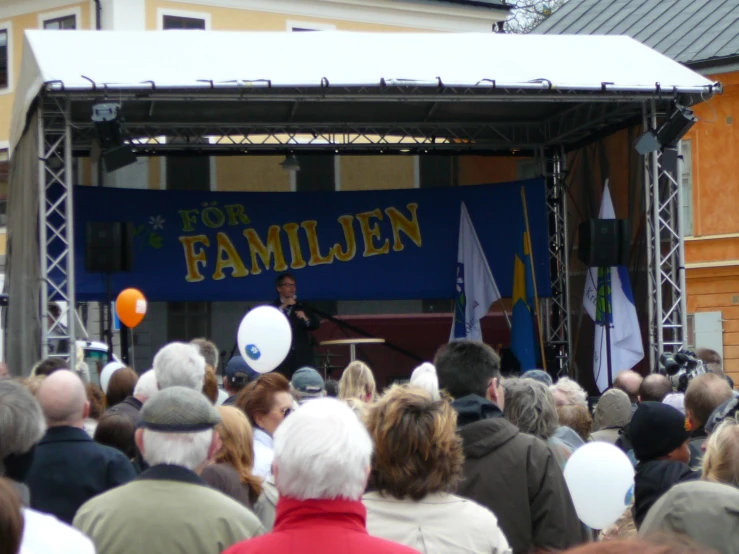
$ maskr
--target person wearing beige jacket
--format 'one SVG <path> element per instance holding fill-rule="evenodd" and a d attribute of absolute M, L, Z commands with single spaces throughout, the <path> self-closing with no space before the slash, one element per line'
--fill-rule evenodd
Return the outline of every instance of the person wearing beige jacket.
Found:
<path fill-rule="evenodd" d="M 370 534 L 414 548 L 422 553 L 467 554 L 509 554 L 511 550 L 494 514 L 482 505 L 453 494 L 462 476 L 463 458 L 461 440 L 456 432 L 457 414 L 446 399 L 434 399 L 428 391 L 409 385 L 394 385 L 368 412 L 367 425 L 376 447 L 369 482 L 369 491 L 362 498 L 367 511 L 367 529 Z"/>

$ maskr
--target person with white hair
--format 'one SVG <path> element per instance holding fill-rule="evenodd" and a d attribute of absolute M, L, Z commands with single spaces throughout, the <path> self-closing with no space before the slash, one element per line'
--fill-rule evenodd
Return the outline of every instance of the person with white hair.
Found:
<path fill-rule="evenodd" d="M 549 387 L 553 396 L 557 407 L 569 405 L 580 405 L 588 409 L 587 392 L 577 382 L 567 377 L 562 377 L 554 384 Z"/>
<path fill-rule="evenodd" d="M 140 376 L 133 391 L 133 395 L 126 397 L 123 401 L 108 409 L 106 413 L 118 413 L 128 415 L 137 425 L 140 420 L 140 411 L 146 401 L 154 395 L 158 390 L 155 372 L 153 370 L 149 370 Z"/>
<path fill-rule="evenodd" d="M 0 476 L 7 478 L 9 483 L 14 486 L 23 505 L 23 531 L 19 553 L 38 553 L 53 554 L 60 553 L 95 554 L 95 548 L 91 541 L 81 533 L 50 515 L 39 512 L 28 507 L 30 498 L 28 488 L 21 484 L 25 478 L 34 454 L 36 446 L 45 433 L 46 426 L 41 408 L 36 400 L 25 387 L 15 381 L 0 381 Z"/>
<path fill-rule="evenodd" d="M 219 413 L 201 392 L 174 385 L 156 393 L 142 408 L 140 428 L 136 432 L 136 444 L 150 467 L 132 482 L 90 500 L 80 508 L 74 520 L 74 526 L 92 538 L 99 552 L 114 554 L 133 552 L 154 552 L 186 554 L 218 554 L 235 543 L 262 534 L 264 530 L 256 516 L 245 507 L 231 498 L 209 487 L 198 474 L 221 447 L 221 439 L 213 429 L 221 420 Z"/>
<path fill-rule="evenodd" d="M 173 342 L 164 346 L 158 351 L 153 360 L 153 367 L 159 389 L 165 389 L 172 386 L 181 386 L 201 392 L 203 388 L 206 368 L 206 363 L 197 346 L 180 342 Z"/>
<path fill-rule="evenodd" d="M 410 384 L 425 390 L 430 393 L 434 400 L 439 400 L 440 398 L 438 378 L 434 365 L 428 362 L 425 362 L 414 369 L 411 375 Z"/>
<path fill-rule="evenodd" d="M 31 506 L 40 511 L 50 513 L 67 523 L 71 522 L 78 508 L 90 498 L 129 481 L 135 477 L 134 467 L 124 454 L 117 450 L 94 442 L 84 429 L 84 422 L 89 413 L 90 407 L 84 385 L 77 374 L 69 370 L 57 370 L 43 380 L 37 394 L 37 399 L 44 413 L 48 429 L 36 448 L 34 458 L 25 481 L 31 492 Z"/>
<path fill-rule="evenodd" d="M 366 528 L 366 510 L 361 501 L 370 470 L 372 451 L 372 441 L 367 430 L 344 403 L 330 398 L 319 398 L 306 403 L 279 426 L 274 435 L 275 456 L 273 466 L 276 487 L 280 495 L 274 527 L 271 533 L 239 544 L 228 550 L 226 554 L 315 554 L 327 552 L 334 554 L 409 554 L 417 551 L 404 546 L 368 535 Z"/>

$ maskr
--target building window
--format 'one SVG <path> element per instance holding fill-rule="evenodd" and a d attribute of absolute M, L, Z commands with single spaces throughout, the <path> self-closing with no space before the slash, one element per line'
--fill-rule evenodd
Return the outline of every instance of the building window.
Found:
<path fill-rule="evenodd" d="M 172 30 L 176 29 L 183 30 L 206 30 L 206 22 L 204 19 L 170 15 L 163 15 L 163 24 L 162 28 L 165 30 Z"/>
<path fill-rule="evenodd" d="M 684 236 L 694 236 L 693 193 L 692 164 L 692 140 L 682 140 L 680 146 L 680 151 L 682 159 L 682 166 L 680 180 L 682 204 L 681 209 L 681 214 L 683 221 L 683 232 Z"/>
<path fill-rule="evenodd" d="M 44 21 L 43 26 L 44 30 L 72 30 L 76 29 L 76 15 L 68 15 L 65 16 L 47 20 Z"/>
<path fill-rule="evenodd" d="M 0 88 L 7 88 L 9 85 L 9 72 L 8 35 L 8 29 L 4 29 L 0 31 Z"/>
<path fill-rule="evenodd" d="M 337 29 L 335 25 L 331 24 L 291 20 L 290 20 L 286 20 L 286 30 L 293 32 L 327 31 L 333 30 Z"/>
<path fill-rule="evenodd" d="M 210 330 L 211 314 L 211 302 L 169 302 L 167 306 L 168 323 L 167 330 L 167 338 L 168 342 L 177 341 L 183 341 L 187 342 L 195 338 L 211 336 Z"/>
<path fill-rule="evenodd" d="M 425 155 L 419 157 L 419 184 L 420 188 L 436 188 L 453 186 L 457 185 L 456 159 L 452 156 L 444 155 Z"/>
<path fill-rule="evenodd" d="M 535 159 L 519 160 L 517 166 L 517 178 L 521 180 L 535 178 L 541 176 L 541 168 L 538 160 Z"/>

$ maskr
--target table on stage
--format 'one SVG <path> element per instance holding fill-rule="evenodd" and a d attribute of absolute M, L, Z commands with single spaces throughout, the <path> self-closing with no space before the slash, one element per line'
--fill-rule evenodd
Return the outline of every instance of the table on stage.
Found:
<path fill-rule="evenodd" d="M 350 361 L 355 361 L 356 357 L 356 345 L 371 344 L 380 344 L 385 342 L 385 339 L 379 338 L 349 338 L 345 339 L 330 340 L 319 342 L 320 346 L 349 345 L 350 349 Z"/>

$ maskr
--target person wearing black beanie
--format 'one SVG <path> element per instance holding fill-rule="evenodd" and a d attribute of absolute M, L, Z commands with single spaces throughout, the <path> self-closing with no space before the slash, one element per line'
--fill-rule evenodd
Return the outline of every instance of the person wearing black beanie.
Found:
<path fill-rule="evenodd" d="M 689 432 L 685 417 L 680 411 L 668 405 L 658 402 L 644 402 L 639 405 L 630 423 L 631 442 L 638 462 L 636 469 L 633 513 L 635 523 L 638 529 L 652 505 L 675 484 L 700 478 L 700 473 L 691 471 L 690 467 Z"/>

